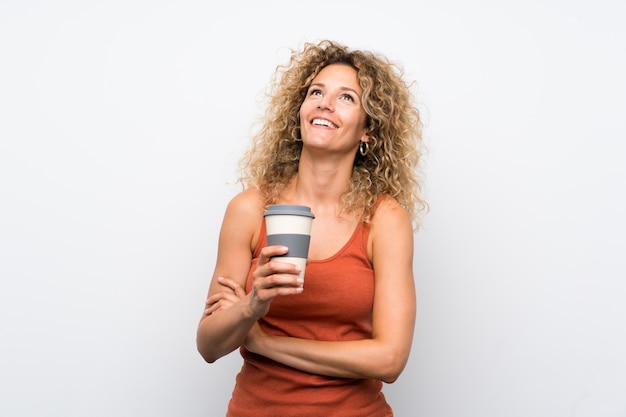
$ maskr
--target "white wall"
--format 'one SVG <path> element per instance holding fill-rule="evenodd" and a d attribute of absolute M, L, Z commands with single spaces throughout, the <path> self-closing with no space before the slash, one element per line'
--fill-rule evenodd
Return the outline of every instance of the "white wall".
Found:
<path fill-rule="evenodd" d="M 258 98 L 275 66 L 286 58 L 286 48 L 327 37 L 358 47 L 377 50 L 404 64 L 409 77 L 416 80 L 426 125 L 429 214 L 423 231 L 418 232 L 415 264 L 419 311 L 414 347 L 406 373 L 384 389 L 398 416 L 451 417 L 574 417 L 626 416 L 626 307 L 625 214 L 626 88 L 626 6 L 618 0 L 579 1 L 549 0 L 520 2 L 400 1 L 235 2 L 118 0 L 105 2 L 2 0 L 0 6 L 0 416 L 222 416 L 240 361 L 236 354 L 207 366 L 195 351 L 195 330 L 212 270 L 221 217 L 227 201 L 239 189 L 233 185 L 234 164 L 247 142 L 249 129 L 258 114 Z"/>

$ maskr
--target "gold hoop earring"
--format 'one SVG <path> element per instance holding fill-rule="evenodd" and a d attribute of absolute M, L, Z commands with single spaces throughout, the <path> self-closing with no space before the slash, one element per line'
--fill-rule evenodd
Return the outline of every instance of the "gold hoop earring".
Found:
<path fill-rule="evenodd" d="M 361 156 L 365 156 L 368 154 L 369 150 L 369 146 L 367 142 L 365 142 L 361 141 L 359 147 L 359 151 L 361 155 Z"/>

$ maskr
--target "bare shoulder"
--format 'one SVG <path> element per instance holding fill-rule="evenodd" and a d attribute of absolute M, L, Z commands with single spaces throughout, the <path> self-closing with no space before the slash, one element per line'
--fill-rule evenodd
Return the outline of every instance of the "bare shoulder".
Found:
<path fill-rule="evenodd" d="M 259 190 L 253 187 L 250 187 L 234 196 L 227 205 L 226 212 L 224 217 L 223 230 L 228 238 L 235 236 L 245 236 L 252 250 L 256 244 L 264 210 L 264 202 L 263 197 Z"/>
<path fill-rule="evenodd" d="M 380 229 L 383 227 L 393 226 L 404 227 L 408 226 L 411 229 L 411 221 L 410 216 L 406 209 L 398 203 L 398 202 L 395 198 L 388 196 L 383 196 L 377 206 L 371 220 L 371 225 L 372 229 L 376 228 Z"/>
<path fill-rule="evenodd" d="M 410 216 L 407 210 L 395 199 L 386 195 L 378 204 L 374 213 L 371 219 L 370 228 L 370 234 L 368 240 L 368 250 L 369 254 L 374 255 L 374 249 L 388 251 L 412 249 L 413 237 L 413 228 Z"/>
<path fill-rule="evenodd" d="M 264 204 L 261 192 L 256 187 L 250 187 L 240 192 L 233 197 L 228 204 L 227 211 L 239 216 L 249 216 L 258 214 L 264 210 Z"/>

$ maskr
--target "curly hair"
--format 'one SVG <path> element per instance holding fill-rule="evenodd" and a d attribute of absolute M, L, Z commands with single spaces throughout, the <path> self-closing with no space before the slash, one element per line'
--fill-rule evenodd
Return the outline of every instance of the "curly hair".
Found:
<path fill-rule="evenodd" d="M 323 68 L 332 64 L 347 64 L 357 71 L 359 84 L 363 90 L 362 104 L 367 116 L 367 126 L 369 139 L 369 150 L 365 156 L 356 153 L 350 185 L 342 197 L 343 210 L 363 216 L 365 222 L 369 222 L 379 194 L 394 197 L 408 212 L 416 230 L 420 225 L 420 216 L 428 207 L 422 196 L 420 161 L 425 149 L 422 138 L 422 124 L 418 109 L 414 104 L 410 85 L 405 82 L 403 69 L 385 57 L 369 51 L 353 50 L 334 41 L 323 40 L 318 43 L 306 43 L 301 51 L 291 50 L 291 57 L 287 64 L 277 66 L 266 93 L 269 99 L 260 128 L 253 136 L 252 143 L 239 162 L 239 181 L 243 186 L 252 185 L 258 187 L 268 204 L 274 203 L 298 170 L 302 144 L 300 133 L 299 111 L 311 82 Z"/>

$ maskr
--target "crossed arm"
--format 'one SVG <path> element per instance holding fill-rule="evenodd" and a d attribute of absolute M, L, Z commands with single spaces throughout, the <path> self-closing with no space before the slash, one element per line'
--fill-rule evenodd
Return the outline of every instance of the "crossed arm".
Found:
<path fill-rule="evenodd" d="M 263 248 L 257 269 L 254 274 L 254 286 L 250 293 L 246 295 L 241 281 L 233 278 L 224 278 L 218 281 L 220 286 L 209 295 L 203 320 L 220 315 L 230 317 L 231 321 L 222 320 L 224 330 L 232 325 L 228 347 L 233 349 L 242 343 L 249 350 L 289 366 L 308 372 L 328 376 L 352 378 L 374 378 L 390 383 L 396 380 L 404 368 L 409 357 L 415 321 L 416 305 L 412 266 L 413 256 L 413 232 L 407 212 L 393 201 L 380 205 L 372 221 L 369 247 L 375 275 L 375 291 L 372 320 L 373 331 L 370 339 L 351 341 L 322 341 L 267 335 L 255 321 L 267 312 L 250 307 L 261 305 L 269 307 L 270 300 L 277 296 L 298 291 L 298 283 L 293 282 L 293 287 L 287 280 L 296 278 L 280 264 L 269 261 L 272 251 L 281 250 L 276 247 Z M 274 291 L 266 304 L 256 304 L 254 298 L 267 295 L 264 291 Z M 266 285 L 270 280 L 285 282 L 277 288 Z"/>
<path fill-rule="evenodd" d="M 300 293 L 302 285 L 297 279 L 298 271 L 294 265 L 270 261 L 270 257 L 285 253 L 287 249 L 277 246 L 263 248 L 260 259 L 254 272 L 254 284 L 252 289 L 247 295 L 244 290 L 252 259 L 252 254 L 264 208 L 260 194 L 254 189 L 248 189 L 233 198 L 226 209 L 220 233 L 216 266 L 209 290 L 207 301 L 207 308 L 202 315 L 197 330 L 197 350 L 209 364 L 228 354 L 242 345 L 252 327 L 258 319 L 266 314 L 272 301 L 276 296 Z"/>

